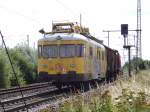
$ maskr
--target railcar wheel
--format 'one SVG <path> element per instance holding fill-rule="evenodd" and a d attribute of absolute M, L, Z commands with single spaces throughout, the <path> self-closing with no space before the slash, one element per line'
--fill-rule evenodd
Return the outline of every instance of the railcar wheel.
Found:
<path fill-rule="evenodd" d="M 62 89 L 62 84 L 56 84 L 56 86 L 58 89 Z"/>
<path fill-rule="evenodd" d="M 84 91 L 86 91 L 90 90 L 90 83 L 88 82 L 83 82 Z"/>
<path fill-rule="evenodd" d="M 110 81 L 110 77 L 108 76 L 106 76 L 106 83 L 109 83 Z"/>
<path fill-rule="evenodd" d="M 117 73 L 115 73 L 114 76 L 113 80 L 114 79 L 115 82 L 117 78 Z"/>
<path fill-rule="evenodd" d="M 94 81 L 94 86 L 95 88 L 99 88 L 99 86 L 98 81 Z"/>

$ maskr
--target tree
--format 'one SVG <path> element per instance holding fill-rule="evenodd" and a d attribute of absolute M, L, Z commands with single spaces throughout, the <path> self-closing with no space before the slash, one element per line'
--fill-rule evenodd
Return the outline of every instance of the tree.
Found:
<path fill-rule="evenodd" d="M 23 77 L 28 84 L 35 82 L 36 82 L 38 76 L 37 75 L 37 55 L 36 51 L 35 51 L 27 46 L 26 44 L 20 44 L 22 45 L 18 45 L 12 50 L 11 54 L 12 56 L 14 61 L 19 68 L 23 75 Z"/>
<path fill-rule="evenodd" d="M 7 77 L 6 70 L 5 57 L 3 53 L 4 53 L 2 49 L 0 51 L 0 88 L 8 87 L 7 86 L 7 80 L 8 82 Z"/>
<path fill-rule="evenodd" d="M 131 70 L 137 69 L 141 70 L 148 69 L 150 68 L 150 61 L 141 59 L 142 58 L 138 58 L 134 57 L 131 61 Z M 123 67 L 124 68 L 128 68 L 129 64 L 130 63 L 126 62 Z M 136 67 L 137 67 L 137 68 L 136 69 Z"/>
<path fill-rule="evenodd" d="M 16 76 L 17 74 L 18 81 L 20 85 L 28 84 L 36 82 L 38 77 L 37 74 L 37 51 L 33 50 L 35 49 L 30 48 L 25 44 L 19 44 L 15 47 L 10 49 L 9 47 L 8 50 L 13 64 L 13 66 L 15 70 Z M 0 88 L 3 88 L 13 86 L 17 86 L 17 82 L 14 74 L 11 67 L 10 62 L 8 59 L 8 57 L 5 51 L 5 49 L 0 49 Z"/>

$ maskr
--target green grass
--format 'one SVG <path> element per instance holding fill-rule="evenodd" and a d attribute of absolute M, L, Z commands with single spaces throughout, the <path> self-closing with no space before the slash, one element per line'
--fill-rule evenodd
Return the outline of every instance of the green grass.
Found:
<path fill-rule="evenodd" d="M 146 71 L 142 71 L 136 75 L 132 75 L 134 76 L 131 78 L 120 77 L 117 81 L 113 84 L 106 85 L 99 87 L 99 89 L 89 91 L 89 92 L 81 94 L 82 93 L 79 93 L 67 99 L 64 99 L 60 102 L 55 105 L 58 105 L 54 107 L 50 106 L 47 108 L 40 111 L 41 112 L 150 112 L 150 70 L 144 70 Z"/>

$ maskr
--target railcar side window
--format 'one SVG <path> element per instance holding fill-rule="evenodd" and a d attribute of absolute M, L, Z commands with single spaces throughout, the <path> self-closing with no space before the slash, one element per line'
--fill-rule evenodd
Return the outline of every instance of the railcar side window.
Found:
<path fill-rule="evenodd" d="M 97 48 L 97 59 L 99 59 L 99 52 Z"/>
<path fill-rule="evenodd" d="M 104 51 L 102 51 L 102 60 L 104 60 Z"/>
<path fill-rule="evenodd" d="M 99 59 L 101 59 L 101 52 L 99 50 Z"/>
<path fill-rule="evenodd" d="M 93 54 L 93 50 L 91 46 L 89 49 L 89 54 L 92 58 Z"/>
<path fill-rule="evenodd" d="M 76 56 L 79 57 L 83 57 L 84 55 L 84 45 L 76 45 Z"/>
<path fill-rule="evenodd" d="M 38 46 L 38 57 L 41 58 L 42 56 L 42 46 Z"/>
<path fill-rule="evenodd" d="M 44 46 L 43 49 L 43 57 L 46 58 L 54 58 L 58 56 L 58 46 L 54 45 L 49 45 L 51 46 L 48 45 L 46 46 Z"/>
<path fill-rule="evenodd" d="M 101 57 L 100 50 L 98 48 L 97 51 L 97 59 L 99 59 L 100 61 Z"/>
<path fill-rule="evenodd" d="M 60 57 L 71 57 L 75 56 L 75 45 L 60 45 Z"/>

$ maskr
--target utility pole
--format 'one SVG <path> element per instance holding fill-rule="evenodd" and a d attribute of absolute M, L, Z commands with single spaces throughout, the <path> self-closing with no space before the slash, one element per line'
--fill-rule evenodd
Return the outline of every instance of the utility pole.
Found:
<path fill-rule="evenodd" d="M 19 88 L 19 90 L 21 94 L 21 96 L 23 100 L 25 107 L 27 111 L 28 112 L 29 112 L 28 109 L 27 104 L 24 97 L 23 92 L 19 83 L 18 79 L 17 74 L 13 65 L 13 63 L 11 59 L 10 55 L 8 51 L 8 49 L 4 40 L 4 36 L 2 34 L 0 30 L 0 35 L 2 39 L 2 41 L 4 45 L 5 50 L 9 60 L 12 70 L 13 73 L 16 80 L 16 82 Z M 4 110 L 4 112 L 5 112 L 5 110 L 4 106 L 2 106 Z"/>
<path fill-rule="evenodd" d="M 29 35 L 27 35 L 27 44 L 29 48 Z"/>
<path fill-rule="evenodd" d="M 1 48 L 3 48 L 3 38 L 2 41 Z"/>
<path fill-rule="evenodd" d="M 110 35 L 109 37 L 111 31 L 112 32 L 120 32 L 120 30 L 103 30 L 103 32 L 107 32 L 108 34 L 107 39 L 108 37 L 108 48 L 109 46 L 109 41 Z"/>
<path fill-rule="evenodd" d="M 80 13 L 80 28 L 82 25 L 82 15 Z"/>
<path fill-rule="evenodd" d="M 109 41 L 110 35 L 109 37 L 111 31 L 112 32 L 121 32 L 121 30 L 103 30 L 103 32 L 107 32 L 108 34 L 107 39 L 108 37 L 108 48 L 109 46 Z M 124 38 L 124 43 L 126 43 L 126 38 Z M 127 30 L 130 31 L 138 31 L 136 30 Z"/>
<path fill-rule="evenodd" d="M 107 31 L 103 30 L 103 32 L 107 32 L 108 34 L 107 39 L 108 37 L 108 48 L 109 46 L 109 35 L 110 31 L 108 29 Z"/>
<path fill-rule="evenodd" d="M 34 43 L 34 46 L 33 47 L 35 52 L 35 41 Z"/>

